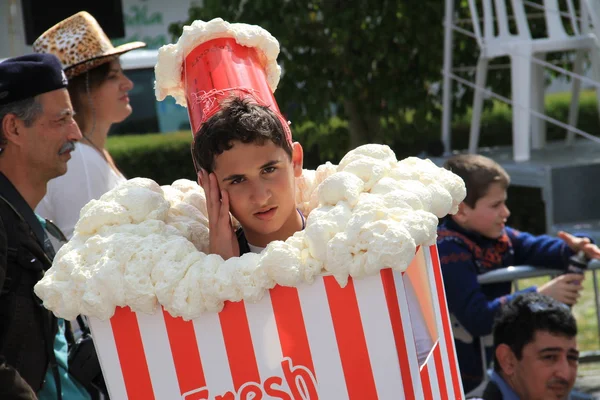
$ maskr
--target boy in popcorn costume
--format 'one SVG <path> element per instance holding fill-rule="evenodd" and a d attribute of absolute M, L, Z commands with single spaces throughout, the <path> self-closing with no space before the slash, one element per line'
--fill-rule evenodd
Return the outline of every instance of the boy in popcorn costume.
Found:
<path fill-rule="evenodd" d="M 135 313 L 155 314 L 160 306 L 172 316 L 188 320 L 202 317 L 202 313 L 222 312 L 225 302 L 257 303 L 276 285 L 294 287 L 312 283 L 323 274 L 332 275 L 343 288 L 351 277 L 356 279 L 379 274 L 383 268 L 404 271 L 415 257 L 417 247 L 434 245 L 438 218 L 455 211 L 466 194 L 461 178 L 428 162 L 414 158 L 398 161 L 388 146 L 366 145 L 350 151 L 337 166 L 327 162 L 313 171 L 302 169 L 302 146 L 293 142 L 288 123 L 280 113 L 273 95 L 279 79 L 278 42 L 258 25 L 230 24 L 218 18 L 208 22 L 196 21 L 185 29 L 178 43 L 160 48 L 156 73 L 156 96 L 159 101 L 171 94 L 179 104 L 187 107 L 194 136 L 192 155 L 202 190 L 195 182 L 180 180 L 163 187 L 148 179 L 134 178 L 84 206 L 72 240 L 61 248 L 55 263 L 35 289 L 47 308 L 62 316 L 85 315 L 105 320 L 114 316 L 116 307 L 128 307 Z M 405 289 L 419 362 L 429 354 L 432 344 L 414 289 L 408 282 Z"/>
<path fill-rule="evenodd" d="M 191 68 L 189 60 L 184 63 L 185 81 L 192 82 L 195 93 L 190 93 L 190 84 L 186 96 L 194 136 L 192 154 L 200 185 L 205 191 L 209 231 L 209 254 L 219 254 L 224 260 L 250 253 L 260 253 L 273 241 L 284 241 L 306 227 L 306 218 L 296 204 L 296 179 L 302 176 L 303 149 L 299 142 L 293 142 L 289 124 L 279 112 L 276 102 L 267 83 L 267 75 L 262 73 L 264 66 L 260 64 L 261 45 L 256 53 L 236 47 L 237 43 L 229 41 L 216 44 L 211 48 L 203 48 L 203 43 L 189 53 L 187 60 L 191 58 L 200 63 L 194 56 L 198 53 L 207 58 L 217 47 L 221 52 L 218 65 L 206 60 L 207 68 Z M 407 283 L 407 290 L 416 332 L 415 337 L 419 361 L 424 362 L 433 344 L 431 339 L 425 332 L 425 325 L 412 284 Z M 227 75 L 227 79 L 219 80 L 215 78 L 220 72 Z M 231 214 L 239 223 L 239 228 L 233 228 Z M 207 86 L 198 88 L 199 82 L 205 82 Z M 241 60 L 236 59 L 235 55 L 248 57 Z M 232 24 L 234 31 L 242 24 Z M 259 35 L 269 35 L 266 31 L 259 31 Z"/>

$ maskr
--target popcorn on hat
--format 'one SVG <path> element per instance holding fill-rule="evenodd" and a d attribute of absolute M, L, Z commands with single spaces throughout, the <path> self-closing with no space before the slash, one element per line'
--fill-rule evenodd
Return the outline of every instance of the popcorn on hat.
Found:
<path fill-rule="evenodd" d="M 33 44 L 33 50 L 37 53 L 50 53 L 55 55 L 59 58 L 68 77 L 71 78 L 86 72 L 100 65 L 109 61 L 126 52 L 147 46 L 144 42 L 133 42 L 114 47 L 111 42 L 94 17 L 87 12 L 82 11 L 56 24 L 41 35 Z"/>
<path fill-rule="evenodd" d="M 21 100 L 32 98 L 38 95 L 67 87 L 68 81 L 64 71 L 58 58 L 51 54 L 31 54 L 27 55 L 8 59 L 0 63 L 0 106 Z"/>

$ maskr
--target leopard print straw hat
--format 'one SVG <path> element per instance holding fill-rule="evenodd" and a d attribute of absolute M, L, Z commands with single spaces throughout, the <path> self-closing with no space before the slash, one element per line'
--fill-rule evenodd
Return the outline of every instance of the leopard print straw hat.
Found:
<path fill-rule="evenodd" d="M 114 47 L 111 42 L 94 17 L 87 12 L 82 11 L 56 24 L 41 35 L 33 44 L 33 50 L 37 53 L 51 53 L 58 57 L 68 78 L 72 78 L 96 67 L 115 58 L 119 55 L 132 50 L 147 46 L 142 42 L 133 42 Z"/>

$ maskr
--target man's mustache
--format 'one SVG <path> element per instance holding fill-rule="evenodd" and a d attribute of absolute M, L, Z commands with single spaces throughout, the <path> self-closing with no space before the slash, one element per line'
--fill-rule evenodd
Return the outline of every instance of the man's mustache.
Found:
<path fill-rule="evenodd" d="M 556 386 L 563 386 L 568 389 L 569 385 L 568 381 L 559 378 L 555 378 L 547 382 L 547 386 L 551 386 L 549 387 Z"/>
<path fill-rule="evenodd" d="M 75 150 L 75 141 L 68 141 L 61 147 L 58 154 L 61 155 L 67 152 Z"/>

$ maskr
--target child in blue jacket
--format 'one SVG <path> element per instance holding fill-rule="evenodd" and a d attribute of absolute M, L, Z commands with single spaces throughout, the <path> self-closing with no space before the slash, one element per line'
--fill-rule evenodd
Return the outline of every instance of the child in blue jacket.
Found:
<path fill-rule="evenodd" d="M 507 194 L 510 178 L 504 169 L 491 159 L 478 155 L 460 155 L 448 159 L 444 166 L 462 178 L 465 182 L 467 193 L 465 200 L 460 204 L 458 213 L 443 219 L 438 228 L 438 245 L 444 282 L 464 389 L 466 394 L 483 381 L 484 372 L 481 348 L 486 347 L 487 360 L 491 359 L 491 336 L 494 317 L 501 306 L 519 293 L 537 291 L 569 305 L 576 303 L 582 289 L 581 275 L 563 274 L 540 287 L 529 287 L 511 295 L 511 282 L 497 283 L 480 286 L 477 280 L 478 275 L 497 269 L 515 265 L 528 265 L 565 270 L 570 256 L 582 250 L 589 258 L 600 258 L 600 250 L 589 238 L 577 237 L 565 232 L 560 232 L 557 238 L 545 235 L 537 236 L 510 228 L 506 224 L 510 212 L 506 205 Z"/>

